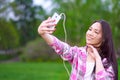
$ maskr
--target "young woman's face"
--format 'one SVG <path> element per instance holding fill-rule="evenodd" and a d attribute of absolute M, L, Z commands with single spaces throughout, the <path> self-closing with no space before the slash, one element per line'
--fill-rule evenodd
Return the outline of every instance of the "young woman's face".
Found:
<path fill-rule="evenodd" d="M 95 47 L 99 47 L 101 45 L 102 41 L 102 28 L 100 23 L 98 22 L 96 22 L 91 25 L 86 33 L 86 44 L 91 45 L 93 45 Z"/>

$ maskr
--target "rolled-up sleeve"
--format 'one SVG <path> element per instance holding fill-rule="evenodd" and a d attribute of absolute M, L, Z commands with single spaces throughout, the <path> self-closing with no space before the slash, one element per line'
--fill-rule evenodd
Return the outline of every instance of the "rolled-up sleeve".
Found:
<path fill-rule="evenodd" d="M 114 80 L 114 72 L 112 66 L 110 66 L 104 70 L 97 72 L 95 76 L 96 80 Z"/>

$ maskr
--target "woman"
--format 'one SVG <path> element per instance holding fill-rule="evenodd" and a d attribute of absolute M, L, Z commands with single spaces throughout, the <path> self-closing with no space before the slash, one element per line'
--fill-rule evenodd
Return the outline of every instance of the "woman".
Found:
<path fill-rule="evenodd" d="M 109 24 L 106 21 L 102 20 L 96 21 L 91 25 L 86 33 L 86 46 L 82 47 L 72 46 L 74 47 L 72 47 L 66 43 L 61 41 L 51 34 L 55 31 L 55 28 L 51 28 L 48 26 L 54 26 L 57 24 L 54 24 L 54 20 L 53 20 L 50 18 L 46 19 L 48 20 L 43 21 L 40 25 L 38 29 L 38 32 L 47 43 L 55 50 L 57 54 L 61 55 L 61 57 L 65 60 L 69 61 L 71 63 L 72 67 L 71 76 L 70 75 L 70 80 L 118 80 L 118 72 L 117 63 L 115 55 L 114 47 L 113 46 L 112 35 Z"/>

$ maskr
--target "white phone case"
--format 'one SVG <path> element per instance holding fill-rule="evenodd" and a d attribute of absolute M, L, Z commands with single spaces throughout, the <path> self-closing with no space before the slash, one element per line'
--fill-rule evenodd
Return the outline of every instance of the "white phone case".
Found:
<path fill-rule="evenodd" d="M 61 16 L 56 13 L 54 13 L 54 16 L 53 14 L 52 19 L 53 19 L 56 21 L 53 23 L 57 24 L 61 18 Z M 51 26 L 51 28 L 54 27 L 56 26 Z"/>

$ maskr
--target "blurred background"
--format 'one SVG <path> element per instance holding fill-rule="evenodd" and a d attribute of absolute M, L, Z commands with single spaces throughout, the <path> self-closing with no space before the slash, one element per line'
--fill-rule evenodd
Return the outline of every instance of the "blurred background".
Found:
<path fill-rule="evenodd" d="M 120 32 L 119 34 L 120 28 L 120 0 L 0 0 L 0 80 L 53 80 L 68 80 L 69 78 L 63 66 L 60 56 L 56 55 L 55 53 L 45 42 L 38 34 L 37 29 L 41 22 L 49 17 L 53 15 L 54 12 L 61 13 L 65 13 L 67 18 L 66 21 L 66 28 L 68 36 L 67 39 L 68 43 L 72 46 L 73 45 L 84 46 L 85 44 L 85 34 L 89 26 L 96 20 L 104 19 L 104 20 L 108 21 L 111 26 L 116 54 L 118 61 L 118 67 L 120 68 L 120 37 Z M 60 39 L 64 41 L 64 34 L 63 27 L 62 22 L 63 24 L 63 17 L 57 25 L 57 29 L 54 34 L 56 36 Z M 71 69 L 69 64 L 67 62 L 66 64 L 69 70 Z M 120 74 L 120 69 L 119 71 L 119 76 Z"/>

